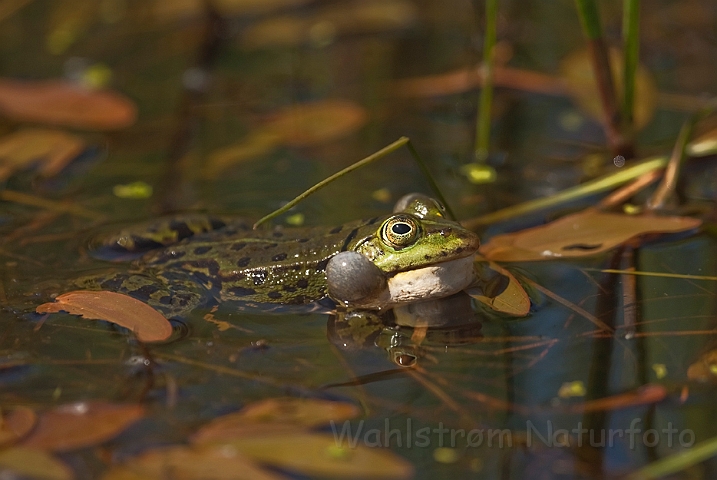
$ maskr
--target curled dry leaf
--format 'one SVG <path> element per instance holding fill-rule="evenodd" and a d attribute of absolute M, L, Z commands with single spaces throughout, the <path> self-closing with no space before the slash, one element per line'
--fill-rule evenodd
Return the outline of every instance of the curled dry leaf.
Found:
<path fill-rule="evenodd" d="M 531 302 L 529 295 L 512 273 L 499 265 L 489 261 L 488 264 L 476 263 L 475 265 L 479 272 L 476 276 L 483 280 L 491 279 L 479 290 L 473 288 L 466 290 L 470 296 L 495 311 L 505 314 L 518 317 L 526 316 L 530 312 Z M 486 274 L 487 269 L 493 271 Z"/>
<path fill-rule="evenodd" d="M 561 63 L 561 70 L 573 99 L 579 106 L 583 110 L 595 119 L 602 120 L 603 116 L 603 111 L 594 76 L 593 69 L 588 50 L 582 49 L 567 56 Z M 635 81 L 635 105 L 634 118 L 635 128 L 640 129 L 650 121 L 655 111 L 658 93 L 655 81 L 646 69 L 640 65 L 637 71 Z M 622 70 L 623 62 L 621 52 L 611 48 L 609 57 L 615 85 L 622 85 Z"/>
<path fill-rule="evenodd" d="M 75 477 L 72 470 L 65 464 L 44 451 L 22 447 L 14 447 L 0 451 L 0 468 L 3 478 L 29 478 L 47 480 L 69 480 Z"/>
<path fill-rule="evenodd" d="M 494 261 L 530 261 L 563 258 L 576 258 L 599 254 L 609 250 L 635 237 L 647 234 L 675 233 L 692 230 L 701 225 L 701 220 L 687 217 L 644 215 L 629 216 L 624 214 L 600 212 L 594 209 L 587 209 L 581 212 L 563 217 L 550 223 L 509 234 L 497 235 L 481 246 L 479 251 L 487 259 Z"/>
<path fill-rule="evenodd" d="M 71 314 L 80 315 L 87 319 L 105 320 L 129 329 L 143 342 L 151 342 L 164 341 L 172 335 L 172 326 L 166 318 L 152 307 L 138 300 L 123 294 L 105 291 L 74 291 L 58 296 L 54 302 L 42 304 L 36 308 L 36 313 L 53 313 L 64 311 Z"/>
<path fill-rule="evenodd" d="M 702 382 L 717 381 L 717 350 L 712 350 L 702 355 L 697 361 L 690 365 L 687 371 L 687 376 L 690 380 Z"/>
<path fill-rule="evenodd" d="M 131 404 L 118 404 L 99 401 L 92 401 L 63 405 L 45 412 L 41 414 L 37 425 L 30 435 L 21 442 L 22 446 L 43 450 L 58 451 L 68 451 L 95 445 L 111 439 L 120 433 L 131 424 L 143 417 L 145 412 L 143 406 Z"/>
<path fill-rule="evenodd" d="M 120 467 L 111 470 L 103 476 L 103 480 L 126 480 L 134 478 L 142 479 L 151 478 L 170 478 L 180 480 L 208 479 L 217 480 L 277 480 L 286 478 L 262 468 L 230 446 L 209 446 L 194 448 L 183 446 L 173 446 L 153 449 L 129 460 Z"/>
<path fill-rule="evenodd" d="M 327 425 L 332 421 L 337 423 L 356 417 L 359 413 L 359 409 L 351 403 L 307 398 L 273 398 L 250 404 L 238 412 L 219 417 L 200 429 L 192 438 L 193 443 L 203 443 L 221 440 L 228 440 L 241 437 L 248 433 L 259 435 L 280 430 L 287 431 L 293 431 L 300 427 L 314 427 Z M 276 426 L 281 428 L 271 428 Z"/>
<path fill-rule="evenodd" d="M 34 411 L 27 407 L 20 406 L 8 411 L 4 411 L 0 423 L 0 448 L 15 443 L 26 436 L 33 429 L 37 422 L 37 417 Z"/>
<path fill-rule="evenodd" d="M 339 478 L 403 479 L 412 477 L 413 469 L 410 463 L 389 450 L 382 448 L 371 448 L 356 443 L 353 437 L 345 438 L 340 442 L 331 434 L 304 432 L 295 432 L 272 435 L 238 438 L 227 444 L 235 447 L 241 452 L 254 460 L 305 475 Z"/>
<path fill-rule="evenodd" d="M 49 177 L 56 175 L 85 149 L 86 145 L 82 138 L 59 130 L 49 129 L 27 128 L 0 138 L 0 181 L 4 181 L 17 171 L 27 168 L 35 163 L 39 165 L 37 169 L 42 176 Z"/>
<path fill-rule="evenodd" d="M 59 80 L 37 81 L 32 82 L 0 79 L 0 114 L 17 121 L 26 121 L 100 130 L 112 130 L 124 128 L 131 125 L 136 121 L 137 109 L 133 102 L 119 93 L 107 90 L 90 90 L 69 82 Z"/>

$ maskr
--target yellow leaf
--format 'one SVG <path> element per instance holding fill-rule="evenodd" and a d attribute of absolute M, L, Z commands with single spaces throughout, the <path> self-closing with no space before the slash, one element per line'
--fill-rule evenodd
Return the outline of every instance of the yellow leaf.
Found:
<path fill-rule="evenodd" d="M 152 449 L 127 461 L 120 467 L 106 473 L 102 480 L 124 480 L 154 478 L 156 479 L 169 478 L 180 480 L 208 479 L 217 480 L 279 480 L 285 478 L 266 470 L 255 464 L 231 446 L 209 446 L 198 448 L 191 448 L 184 446 L 172 446 Z"/>
<path fill-rule="evenodd" d="M 193 442 L 200 443 L 222 440 L 229 440 L 244 436 L 248 432 L 255 432 L 270 431 L 267 427 L 271 425 L 284 427 L 283 429 L 294 430 L 298 427 L 313 427 L 327 425 L 332 421 L 337 423 L 356 417 L 359 412 L 358 408 L 350 403 L 307 398 L 273 398 L 257 402 L 247 406 L 239 412 L 219 417 L 203 427 L 193 437 Z"/>
<path fill-rule="evenodd" d="M 254 460 L 309 476 L 324 476 L 332 478 L 348 478 L 363 477 L 375 479 L 399 479 L 410 478 L 413 474 L 413 468 L 406 460 L 384 448 L 371 448 L 361 445 L 351 446 L 345 438 L 343 443 L 339 443 L 337 438 L 331 434 L 304 432 L 287 432 L 274 435 L 262 435 L 238 438 L 226 444 L 235 447 L 241 452 Z"/>
<path fill-rule="evenodd" d="M 172 335 L 172 327 L 168 320 L 153 308 L 145 303 L 123 294 L 105 291 L 73 291 L 56 297 L 55 302 L 42 304 L 36 308 L 36 313 L 53 313 L 63 311 L 76 315 L 82 315 L 85 319 L 105 320 L 129 329 L 134 332 L 139 340 L 143 342 L 153 342 L 167 340 Z"/>

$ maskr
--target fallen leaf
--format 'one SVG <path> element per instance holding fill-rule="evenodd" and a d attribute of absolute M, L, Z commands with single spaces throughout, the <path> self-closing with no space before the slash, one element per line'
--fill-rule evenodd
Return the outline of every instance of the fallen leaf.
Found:
<path fill-rule="evenodd" d="M 111 439 L 120 433 L 131 424 L 143 417 L 145 412 L 141 405 L 131 404 L 118 404 L 99 401 L 92 401 L 63 405 L 44 412 L 40 416 L 37 426 L 20 444 L 26 447 L 54 451 L 69 451 L 99 444 Z"/>
<path fill-rule="evenodd" d="M 405 459 L 384 448 L 370 448 L 360 444 L 352 445 L 352 439 L 344 438 L 343 442 L 331 434 L 304 432 L 295 432 L 261 436 L 237 438 L 225 444 L 236 447 L 240 452 L 257 461 L 308 476 L 324 476 L 334 478 L 352 478 L 359 477 L 377 479 L 399 479 L 410 478 L 413 474 L 413 468 Z"/>
<path fill-rule="evenodd" d="M 184 446 L 176 446 L 155 448 L 125 462 L 121 466 L 111 470 L 103 476 L 103 480 L 112 480 L 156 478 L 156 479 L 169 478 L 180 480 L 208 479 L 217 480 L 279 480 L 285 477 L 266 470 L 256 464 L 231 446 L 222 445 L 191 448 Z"/>
<path fill-rule="evenodd" d="M 265 128 L 281 136 L 283 142 L 291 146 L 304 147 L 318 145 L 343 137 L 354 132 L 363 126 L 368 118 L 364 108 L 353 102 L 341 100 L 324 100 L 320 101 L 298 104 L 280 110 L 268 123 Z"/>
<path fill-rule="evenodd" d="M 136 121 L 137 109 L 132 101 L 119 93 L 108 90 L 89 90 L 70 82 L 58 80 L 36 81 L 24 81 L 5 79 L 0 79 L 0 113 L 16 121 L 26 121 L 100 130 L 112 130 L 124 128 L 131 125 Z"/>
<path fill-rule="evenodd" d="M 483 263 L 476 263 L 477 272 L 476 277 L 482 280 L 481 289 L 471 288 L 466 291 L 470 296 L 497 312 L 519 317 L 527 316 L 530 311 L 531 300 L 524 288 L 511 272 L 490 261 L 487 265 Z M 493 272 L 485 272 L 491 269 Z M 493 280 L 485 283 L 489 279 Z"/>
<path fill-rule="evenodd" d="M 14 447 L 0 451 L 0 471 L 3 478 L 13 479 L 16 478 L 29 478 L 45 480 L 68 480 L 74 478 L 74 474 L 70 468 L 62 462 L 43 451 L 24 447 Z"/>
<path fill-rule="evenodd" d="M 26 128 L 0 138 L 0 181 L 4 181 L 17 171 L 27 168 L 35 163 L 39 165 L 37 169 L 42 176 L 51 177 L 58 173 L 84 150 L 86 145 L 82 138 L 59 130 L 32 128 Z"/>
<path fill-rule="evenodd" d="M 218 417 L 200 429 L 192 438 L 193 443 L 202 443 L 225 440 L 229 440 L 243 436 L 247 433 L 258 434 L 273 432 L 280 430 L 296 430 L 296 427 L 314 427 L 327 425 L 332 421 L 339 423 L 359 415 L 359 409 L 351 403 L 307 398 L 292 398 L 272 398 L 250 404 L 238 412 Z M 279 426 L 281 429 L 273 429 L 272 426 Z"/>
<path fill-rule="evenodd" d="M 73 291 L 58 296 L 54 302 L 42 304 L 36 308 L 36 313 L 54 313 L 63 311 L 76 315 L 80 315 L 87 319 L 103 320 L 108 321 L 129 329 L 143 342 L 151 342 L 164 341 L 172 335 L 172 327 L 169 321 L 152 307 L 138 300 L 123 294 L 105 291 Z"/>
<path fill-rule="evenodd" d="M 717 380 L 717 350 L 712 350 L 702 355 L 697 361 L 696 361 L 689 366 L 687 372 L 687 376 L 690 380 L 702 382 L 714 381 Z"/>
<path fill-rule="evenodd" d="M 575 258 L 598 254 L 609 250 L 635 237 L 651 233 L 675 233 L 695 229 L 701 225 L 701 220 L 692 218 L 672 216 L 638 215 L 631 216 L 617 213 L 603 213 L 591 208 L 578 213 L 569 215 L 547 224 L 508 234 L 497 235 L 481 246 L 479 251 L 485 258 L 494 261 L 530 261 L 560 258 Z"/>
<path fill-rule="evenodd" d="M 0 447 L 4 447 L 15 443 L 26 436 L 34 427 L 37 422 L 37 417 L 34 411 L 27 407 L 20 406 L 11 410 L 4 412 L 0 421 Z"/>
<path fill-rule="evenodd" d="M 562 60 L 560 69 L 573 99 L 582 110 L 597 120 L 603 120 L 603 109 L 595 80 L 591 59 L 587 49 L 582 49 L 572 53 Z M 652 118 L 656 108 L 658 92 L 655 81 L 649 73 L 643 66 L 639 65 L 636 73 L 635 86 L 634 123 L 636 130 L 644 127 Z M 622 53 L 616 49 L 610 49 L 609 58 L 613 76 L 613 81 L 617 92 L 621 93 L 621 89 L 623 73 L 623 60 Z"/>

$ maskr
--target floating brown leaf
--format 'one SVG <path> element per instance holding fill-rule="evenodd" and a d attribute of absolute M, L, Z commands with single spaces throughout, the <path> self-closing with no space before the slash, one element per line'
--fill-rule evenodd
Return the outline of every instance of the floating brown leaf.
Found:
<path fill-rule="evenodd" d="M 29 436 L 22 441 L 21 445 L 32 448 L 55 451 L 68 451 L 98 444 L 113 438 L 130 425 L 144 416 L 144 409 L 141 405 L 129 404 L 117 404 L 99 401 L 93 401 L 64 405 L 42 413 L 36 427 Z"/>
<path fill-rule="evenodd" d="M 32 82 L 0 79 L 0 113 L 17 121 L 27 121 L 101 130 L 111 130 L 123 128 L 133 124 L 137 116 L 137 109 L 132 101 L 116 92 L 105 90 L 90 90 L 69 82 L 58 80 L 38 81 Z"/>
<path fill-rule="evenodd" d="M 0 447 L 2 447 L 15 443 L 27 435 L 33 428 L 36 424 L 37 420 L 37 416 L 33 410 L 27 407 L 20 406 L 3 413 L 0 423 Z"/>
<path fill-rule="evenodd" d="M 628 216 L 624 214 L 600 212 L 594 209 L 588 209 L 581 212 L 563 217 L 550 223 L 509 234 L 497 235 L 480 247 L 480 253 L 486 258 L 493 261 L 530 261 L 563 258 L 575 258 L 598 254 L 609 250 L 637 236 L 652 233 L 673 233 L 691 230 L 701 226 L 701 220 L 687 217 L 643 215 Z"/>
<path fill-rule="evenodd" d="M 303 147 L 318 145 L 340 138 L 356 131 L 365 124 L 367 117 L 365 110 L 359 105 L 350 101 L 336 100 L 326 100 L 293 105 L 278 112 L 265 128 L 282 136 L 284 143 L 292 146 Z"/>
<path fill-rule="evenodd" d="M 14 447 L 0 451 L 0 471 L 2 471 L 4 478 L 29 478 L 47 480 L 69 480 L 75 477 L 70 468 L 44 451 L 29 448 L 19 447 Z"/>
<path fill-rule="evenodd" d="M 129 460 L 120 467 L 111 470 L 103 476 L 103 480 L 138 479 L 154 478 L 158 479 L 169 478 L 180 480 L 208 479 L 217 480 L 277 480 L 285 478 L 262 468 L 230 446 L 210 446 L 195 448 L 191 448 L 184 446 L 173 446 L 153 449 Z"/>
<path fill-rule="evenodd" d="M 238 438 L 227 444 L 236 447 L 240 452 L 257 461 L 310 476 L 323 476 L 333 478 L 346 478 L 399 479 L 410 478 L 413 474 L 413 467 L 403 458 L 384 448 L 372 448 L 362 445 L 351 445 L 352 439 L 345 439 L 341 443 L 331 434 L 304 432 L 296 432 L 262 436 Z"/>
<path fill-rule="evenodd" d="M 561 71 L 563 75 L 574 100 L 582 110 L 598 120 L 603 120 L 603 111 L 589 53 L 586 49 L 582 49 L 567 56 L 561 63 Z M 635 80 L 635 108 L 634 117 L 635 127 L 639 129 L 646 125 L 651 119 L 655 111 L 658 92 L 655 82 L 647 70 L 639 65 Z M 622 85 L 622 68 L 623 64 L 622 55 L 617 49 L 611 49 L 609 53 L 613 76 L 614 85 Z M 618 88 L 618 92 L 622 90 Z"/>
<path fill-rule="evenodd" d="M 223 170 L 229 166 L 267 154 L 282 144 L 297 147 L 307 147 L 319 145 L 342 137 L 354 132 L 363 126 L 367 119 L 367 114 L 361 106 L 353 102 L 341 100 L 326 100 L 292 105 L 277 112 L 262 126 L 257 129 L 237 144 L 217 150 L 209 156 L 205 173 L 210 178 L 215 177 Z"/>
<path fill-rule="evenodd" d="M 358 415 L 359 411 L 357 407 L 350 403 L 307 398 L 273 398 L 251 404 L 238 412 L 219 417 L 200 429 L 193 437 L 192 441 L 196 443 L 203 443 L 220 440 L 228 440 L 241 437 L 248 433 L 255 435 L 272 432 L 296 430 L 296 427 L 314 427 L 328 424 L 332 421 L 337 422 L 342 422 Z M 276 425 L 282 428 L 271 428 Z"/>
<path fill-rule="evenodd" d="M 129 329 L 134 332 L 138 339 L 143 342 L 149 342 L 164 341 L 172 335 L 172 327 L 168 320 L 153 308 L 138 300 L 123 294 L 105 291 L 73 291 L 56 297 L 55 302 L 42 304 L 36 308 L 36 313 L 54 313 L 62 311 L 77 315 L 81 315 L 87 319 L 105 320 Z"/>
<path fill-rule="evenodd" d="M 51 177 L 58 173 L 84 150 L 86 145 L 82 138 L 59 130 L 47 129 L 27 128 L 0 138 L 0 181 L 4 181 L 15 172 L 26 168 L 35 163 L 39 163 L 38 170 L 40 174 L 46 177 Z"/>

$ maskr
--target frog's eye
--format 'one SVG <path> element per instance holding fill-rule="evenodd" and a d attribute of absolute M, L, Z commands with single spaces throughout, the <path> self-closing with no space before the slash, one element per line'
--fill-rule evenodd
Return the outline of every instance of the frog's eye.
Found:
<path fill-rule="evenodd" d="M 411 217 L 404 215 L 397 215 L 388 219 L 381 228 L 381 236 L 384 242 L 395 248 L 404 248 L 413 244 L 418 237 L 419 231 L 419 227 L 416 221 Z"/>

